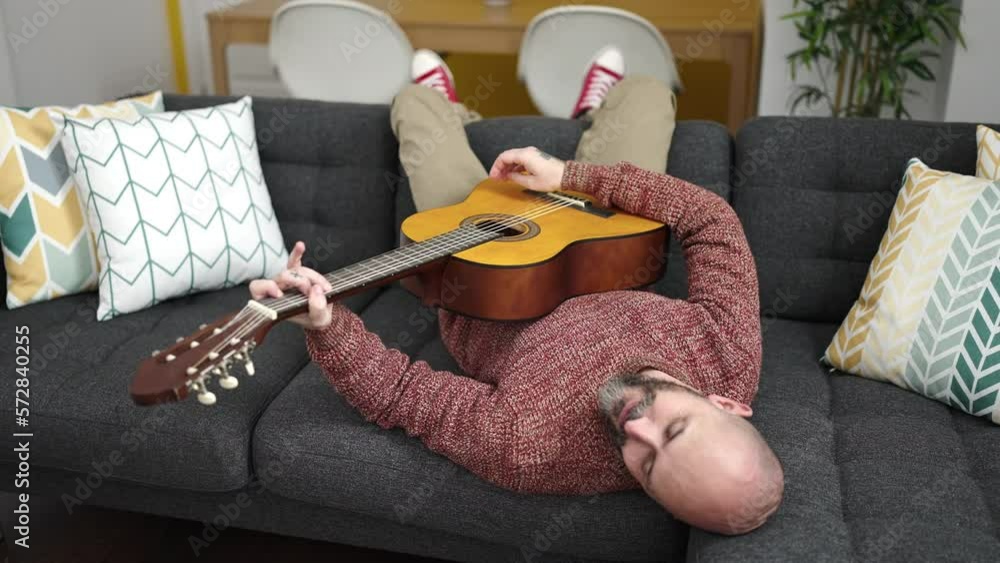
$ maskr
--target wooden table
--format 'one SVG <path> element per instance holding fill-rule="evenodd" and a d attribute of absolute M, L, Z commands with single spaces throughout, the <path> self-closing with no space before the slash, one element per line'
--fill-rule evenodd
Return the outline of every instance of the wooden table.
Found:
<path fill-rule="evenodd" d="M 488 8 L 479 0 L 362 0 L 394 17 L 415 48 L 426 48 L 440 52 L 469 53 L 517 54 L 525 27 L 535 15 L 551 7 L 588 3 L 617 7 L 637 13 L 650 21 L 660 30 L 672 49 L 682 76 L 684 65 L 693 61 L 724 61 L 730 68 L 728 126 L 734 131 L 756 113 L 761 39 L 761 0 L 621 0 L 601 1 L 513 0 L 509 7 Z M 228 45 L 235 43 L 268 44 L 271 15 L 287 0 L 249 0 L 237 7 L 208 13 L 215 92 L 224 95 L 229 93 L 226 51 Z"/>

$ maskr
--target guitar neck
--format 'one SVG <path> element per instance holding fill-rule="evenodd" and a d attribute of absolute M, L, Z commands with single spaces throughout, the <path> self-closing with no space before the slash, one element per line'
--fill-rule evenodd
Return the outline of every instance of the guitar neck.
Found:
<path fill-rule="evenodd" d="M 329 273 L 324 276 L 333 288 L 325 294 L 328 299 L 339 299 L 360 291 L 387 284 L 411 274 L 430 264 L 457 253 L 501 237 L 499 232 L 483 230 L 469 224 L 420 242 L 413 243 L 391 250 Z M 308 305 L 301 293 L 289 290 L 282 298 L 270 298 L 251 302 L 253 307 L 276 320 L 299 314 L 307 310 Z"/>

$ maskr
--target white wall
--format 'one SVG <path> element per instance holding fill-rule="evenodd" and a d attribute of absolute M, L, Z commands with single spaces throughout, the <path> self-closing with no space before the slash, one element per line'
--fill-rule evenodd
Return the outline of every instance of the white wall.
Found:
<path fill-rule="evenodd" d="M 14 81 L 9 56 L 8 41 L 0 41 L 0 105 L 18 105 L 16 89 L 16 85 Z M 5 29 L 2 10 L 0 10 L 0 30 Z"/>
<path fill-rule="evenodd" d="M 764 0 L 764 35 L 760 91 L 758 109 L 759 115 L 789 115 L 791 99 L 796 90 L 796 83 L 820 84 L 819 75 L 800 68 L 795 82 L 791 77 L 786 55 L 802 45 L 792 21 L 780 20 L 783 15 L 794 11 L 793 0 Z M 939 120 L 944 118 L 944 102 L 952 89 L 948 86 L 949 66 L 947 55 L 950 50 L 946 45 L 945 54 L 941 59 L 928 61 L 928 66 L 939 80 L 927 83 L 912 78 L 908 86 L 918 91 L 918 95 L 910 96 L 905 104 L 914 119 Z M 798 115 L 829 115 L 829 111 L 818 106 L 812 109 L 800 106 Z M 965 4 L 976 3 L 990 3 L 993 9 L 1000 7 L 1000 3 L 995 0 L 965 0 Z M 835 84 L 836 79 L 832 76 L 830 84 Z M 1000 20 L 994 18 L 994 27 Z"/>
<path fill-rule="evenodd" d="M 0 2 L 0 17 L 19 105 L 68 104 L 104 101 L 135 92 L 161 88 L 167 90 L 174 90 L 173 69 L 163 0 L 17 0 Z"/>
<path fill-rule="evenodd" d="M 962 29 L 969 49 L 956 48 L 952 65 L 949 95 L 944 107 L 943 119 L 948 121 L 1000 123 L 1000 54 L 1000 3 L 996 0 L 964 0 Z"/>

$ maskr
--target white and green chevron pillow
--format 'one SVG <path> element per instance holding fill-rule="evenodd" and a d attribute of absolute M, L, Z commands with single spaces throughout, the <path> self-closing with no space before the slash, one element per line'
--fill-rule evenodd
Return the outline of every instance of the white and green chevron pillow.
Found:
<path fill-rule="evenodd" d="M 69 165 L 76 180 L 96 242 L 99 266 L 99 321 L 150 307 L 170 298 L 203 291 L 229 287 L 251 279 L 276 275 L 288 259 L 259 161 L 251 99 L 246 97 L 236 102 L 209 108 L 146 115 L 134 120 L 64 118 L 65 135 L 62 142 Z"/>
<path fill-rule="evenodd" d="M 1000 424 L 1000 181 L 937 171 L 914 159 L 909 165 L 885 233 L 858 298 L 825 353 L 824 360 L 840 370 L 865 377 L 887 381 Z"/>

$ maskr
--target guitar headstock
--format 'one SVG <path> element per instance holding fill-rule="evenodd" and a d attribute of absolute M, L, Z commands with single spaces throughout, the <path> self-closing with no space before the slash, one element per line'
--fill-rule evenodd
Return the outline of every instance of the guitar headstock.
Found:
<path fill-rule="evenodd" d="M 254 376 L 254 366 L 251 355 L 255 347 L 263 340 L 273 321 L 255 314 L 248 308 L 237 314 L 230 314 L 212 323 L 201 325 L 196 332 L 187 337 L 178 338 L 176 342 L 166 349 L 154 351 L 151 356 L 140 364 L 128 391 L 136 404 L 147 405 L 182 400 L 192 393 L 196 394 L 200 403 L 210 406 L 216 402 L 216 395 L 209 388 L 209 383 L 215 379 L 222 389 L 230 390 L 238 387 L 239 381 L 233 373 L 236 364 L 243 364 L 246 375 Z"/>

